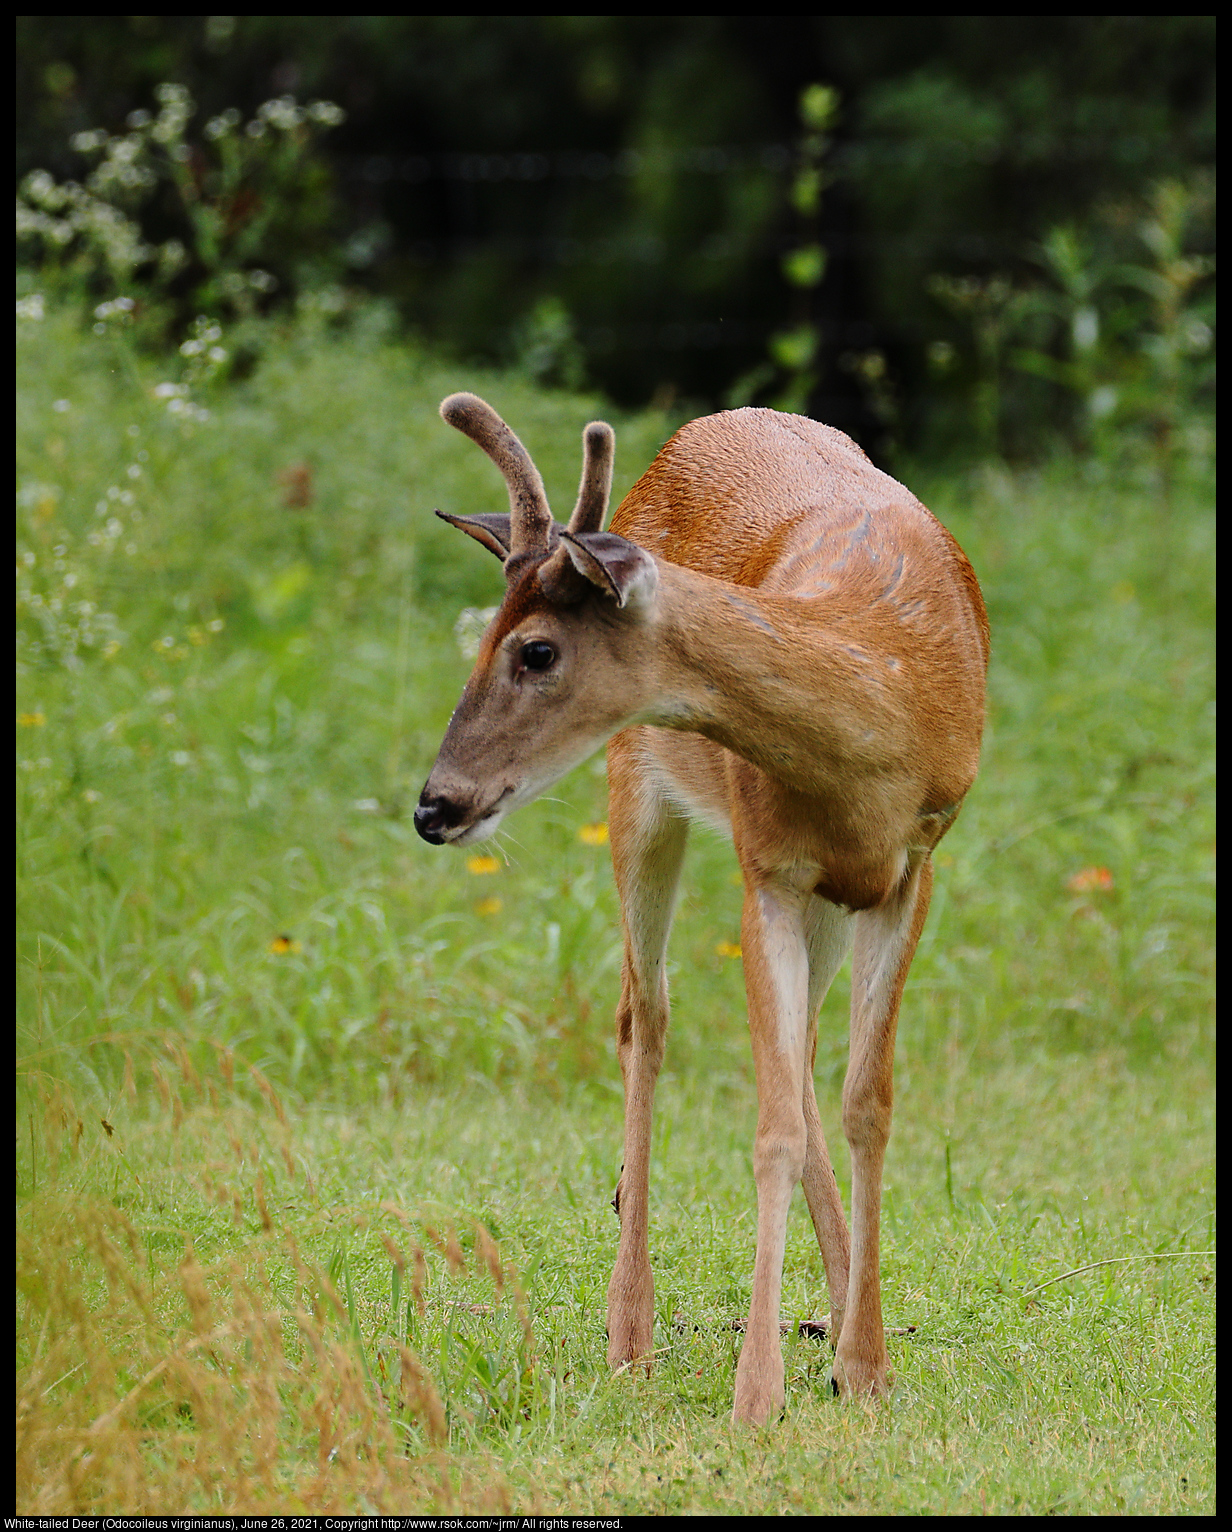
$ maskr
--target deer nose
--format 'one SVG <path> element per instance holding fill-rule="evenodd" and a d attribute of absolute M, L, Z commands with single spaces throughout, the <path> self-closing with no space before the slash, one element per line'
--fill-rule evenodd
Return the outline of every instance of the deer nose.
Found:
<path fill-rule="evenodd" d="M 463 811 L 458 805 L 443 797 L 429 797 L 425 791 L 414 813 L 414 824 L 419 835 L 430 844 L 439 845 L 445 842 L 445 831 L 459 823 L 464 816 Z"/>

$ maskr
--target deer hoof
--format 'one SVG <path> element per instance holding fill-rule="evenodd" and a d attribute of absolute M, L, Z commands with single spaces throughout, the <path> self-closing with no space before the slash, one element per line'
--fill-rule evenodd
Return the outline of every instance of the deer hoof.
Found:
<path fill-rule="evenodd" d="M 738 1392 L 732 1411 L 731 1422 L 733 1427 L 763 1428 L 776 1424 L 784 1417 L 786 1405 L 785 1390 L 771 1387 L 744 1397 Z"/>
<path fill-rule="evenodd" d="M 831 1382 L 832 1391 L 840 1397 L 856 1397 L 885 1398 L 890 1394 L 893 1384 L 893 1374 L 885 1358 L 877 1362 L 843 1358 L 836 1354 L 832 1371 Z"/>
<path fill-rule="evenodd" d="M 653 1349 L 653 1310 L 641 1315 L 632 1314 L 613 1308 L 609 1312 L 607 1328 L 608 1340 L 607 1358 L 609 1366 L 615 1370 L 634 1367 L 649 1375 Z"/>
<path fill-rule="evenodd" d="M 607 1358 L 609 1367 L 614 1371 L 624 1371 L 635 1372 L 643 1376 L 649 1377 L 652 1370 L 652 1349 L 649 1344 L 645 1346 L 612 1344 L 609 1338 L 608 1354 Z"/>
<path fill-rule="evenodd" d="M 783 1414 L 786 1402 L 785 1385 L 785 1371 L 776 1334 L 772 1351 L 760 1354 L 746 1340 L 737 1368 L 735 1398 L 732 1414 L 732 1426 L 766 1427 L 777 1421 Z"/>

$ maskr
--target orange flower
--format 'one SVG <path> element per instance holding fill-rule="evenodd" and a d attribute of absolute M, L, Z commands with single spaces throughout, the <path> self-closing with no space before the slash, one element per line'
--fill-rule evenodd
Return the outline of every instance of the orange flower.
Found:
<path fill-rule="evenodd" d="M 301 942 L 286 934 L 282 934 L 275 937 L 269 944 L 268 950 L 272 953 L 281 955 L 299 953 L 303 951 Z"/>
<path fill-rule="evenodd" d="M 501 864 L 498 858 L 489 854 L 482 854 L 469 857 L 466 862 L 467 871 L 475 875 L 487 875 L 496 873 L 500 870 Z"/>
<path fill-rule="evenodd" d="M 603 821 L 585 825 L 578 830 L 578 838 L 584 845 L 599 846 L 607 844 L 609 837 L 608 825 Z"/>
<path fill-rule="evenodd" d="M 715 951 L 717 955 L 726 958 L 739 958 L 743 955 L 741 945 L 724 940 L 716 944 Z"/>
<path fill-rule="evenodd" d="M 1113 874 L 1106 866 L 1094 866 L 1082 869 L 1066 880 L 1066 886 L 1071 892 L 1082 893 L 1097 891 L 1110 891 L 1114 886 Z"/>

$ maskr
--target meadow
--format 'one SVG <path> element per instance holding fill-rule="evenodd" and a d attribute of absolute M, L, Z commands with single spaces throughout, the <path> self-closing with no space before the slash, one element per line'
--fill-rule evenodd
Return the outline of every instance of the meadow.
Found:
<path fill-rule="evenodd" d="M 313 313 L 264 332 L 248 378 L 213 382 L 136 349 L 119 318 L 92 329 L 54 303 L 18 321 L 17 1498 L 20 1513 L 333 1511 L 1210 1513 L 1214 1508 L 1214 495 L 1201 474 L 1161 489 L 1147 463 L 1062 458 L 1037 469 L 897 470 L 961 540 L 983 582 L 994 638 L 982 774 L 938 855 L 937 893 L 902 1007 L 883 1234 L 883 1284 L 897 1389 L 883 1407 L 833 1399 L 825 1343 L 792 1333 L 785 1418 L 771 1431 L 733 1434 L 727 1420 L 754 1255 L 753 1089 L 738 949 L 740 890 L 730 847 L 695 830 L 672 948 L 673 1025 L 657 1102 L 651 1245 L 657 1287 L 656 1366 L 650 1379 L 607 1372 L 603 1325 L 621 1144 L 621 1091 L 611 1031 L 620 957 L 617 904 L 606 853 L 603 759 L 585 764 L 478 856 L 425 847 L 409 816 L 467 672 L 466 641 L 502 588 L 498 563 L 430 514 L 503 509 L 504 489 L 489 461 L 436 417 L 438 400 L 460 386 L 490 398 L 535 455 L 558 513 L 573 502 L 582 424 L 602 413 L 617 427 L 617 498 L 681 418 L 613 415 L 598 401 L 454 366 L 392 338 L 376 307 L 339 329 Z M 821 1014 L 817 1093 L 845 1199 L 850 1195 L 839 1113 L 849 991 L 844 968 Z M 794 1324 L 827 1311 L 821 1262 L 799 1197 L 788 1239 L 783 1319 Z"/>

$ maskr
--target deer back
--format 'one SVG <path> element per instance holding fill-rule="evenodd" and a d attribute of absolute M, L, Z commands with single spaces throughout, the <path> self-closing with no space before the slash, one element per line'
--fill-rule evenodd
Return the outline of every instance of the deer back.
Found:
<path fill-rule="evenodd" d="M 770 594 L 818 599 L 833 620 L 904 620 L 929 629 L 951 646 L 956 640 L 982 673 L 988 658 L 988 623 L 974 572 L 952 535 L 905 487 L 873 465 L 860 447 L 842 432 L 806 418 L 747 407 L 691 421 L 672 437 L 614 514 L 611 530 L 672 563 Z"/>

